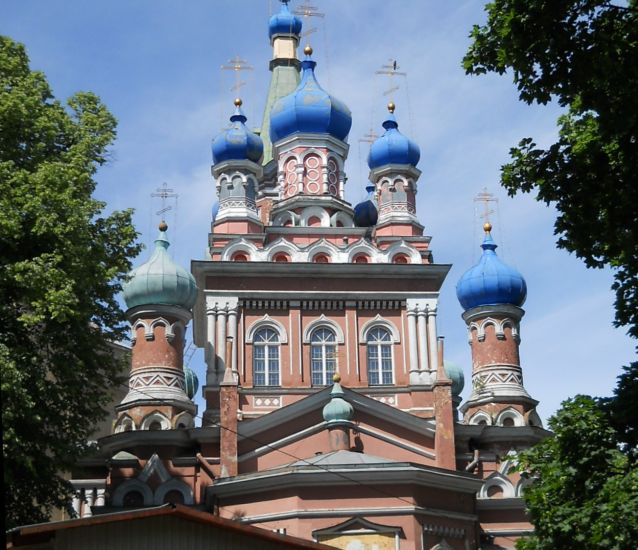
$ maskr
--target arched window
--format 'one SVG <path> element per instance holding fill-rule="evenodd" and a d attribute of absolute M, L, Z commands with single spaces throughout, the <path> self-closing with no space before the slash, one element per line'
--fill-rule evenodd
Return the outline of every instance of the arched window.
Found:
<path fill-rule="evenodd" d="M 392 262 L 396 264 L 405 264 L 409 263 L 409 261 L 408 257 L 404 254 L 398 254 L 393 257 Z"/>
<path fill-rule="evenodd" d="M 313 257 L 313 262 L 316 263 L 330 263 L 329 257 L 326 254 L 320 253 Z"/>
<path fill-rule="evenodd" d="M 177 490 L 169 490 L 165 495 L 163 499 L 163 503 L 180 504 L 184 504 L 184 496 L 181 491 Z"/>
<path fill-rule="evenodd" d="M 253 386 L 277 386 L 280 384 L 279 373 L 279 334 L 272 328 L 265 327 L 258 330 L 253 339 Z"/>
<path fill-rule="evenodd" d="M 335 333 L 329 328 L 322 326 L 313 331 L 311 338 L 311 373 L 312 385 L 329 385 L 332 381 L 332 377 L 336 370 L 336 340 Z"/>
<path fill-rule="evenodd" d="M 139 507 L 144 505 L 144 497 L 139 491 L 133 490 L 126 493 L 123 498 L 123 506 L 128 507 Z"/>
<path fill-rule="evenodd" d="M 382 327 L 372 327 L 367 334 L 367 356 L 368 380 L 370 385 L 388 385 L 393 383 L 392 339 L 388 330 Z"/>
<path fill-rule="evenodd" d="M 273 258 L 275 262 L 283 262 L 285 263 L 290 261 L 288 254 L 287 254 L 283 252 L 276 254 Z"/>
<path fill-rule="evenodd" d="M 245 254 L 247 253 L 239 252 L 235 254 L 234 254 L 232 258 L 232 261 L 237 262 L 247 262 L 249 257 Z"/>
<path fill-rule="evenodd" d="M 369 263 L 369 260 L 367 255 L 362 253 L 363 254 L 359 254 L 354 257 L 354 263 L 362 263 L 366 264 Z"/>

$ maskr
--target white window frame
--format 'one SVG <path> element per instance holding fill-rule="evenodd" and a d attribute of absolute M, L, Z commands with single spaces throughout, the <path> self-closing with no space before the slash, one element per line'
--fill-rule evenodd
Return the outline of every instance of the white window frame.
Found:
<path fill-rule="evenodd" d="M 388 328 L 382 325 L 377 325 L 370 328 L 366 333 L 366 360 L 368 379 L 368 384 L 372 386 L 387 386 L 394 385 L 395 381 L 394 372 L 394 350 L 392 333 Z M 390 369 L 391 380 L 388 382 L 384 381 L 383 376 L 384 372 L 383 365 L 383 348 L 389 349 Z M 376 331 L 381 331 L 387 336 L 387 340 L 372 340 L 372 336 Z M 373 383 L 371 379 L 371 372 L 376 371 L 377 381 Z M 377 354 L 376 358 L 371 358 L 371 349 L 376 349 Z M 377 363 L 374 366 L 372 360 Z"/>
<path fill-rule="evenodd" d="M 338 371 L 337 357 L 338 335 L 331 326 L 323 324 L 316 327 L 310 334 L 310 358 L 311 382 L 312 386 L 325 386 L 331 384 L 334 373 Z M 330 346 L 334 349 L 333 368 L 328 370 L 329 350 Z M 317 338 L 320 332 L 331 334 L 332 339 L 328 340 L 324 338 L 320 340 Z M 320 360 L 320 370 L 315 370 L 315 360 Z M 321 375 L 321 382 L 315 382 L 315 374 Z M 315 358 L 315 350 L 319 350 L 320 357 Z"/>

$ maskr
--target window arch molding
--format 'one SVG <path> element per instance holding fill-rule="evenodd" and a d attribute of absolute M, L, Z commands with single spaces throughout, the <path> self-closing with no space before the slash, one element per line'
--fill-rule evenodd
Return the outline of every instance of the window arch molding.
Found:
<path fill-rule="evenodd" d="M 361 328 L 359 338 L 360 343 L 366 343 L 368 338 L 369 331 L 377 327 L 383 328 L 389 331 L 392 343 L 400 343 L 400 334 L 396 326 L 391 322 L 383 318 L 378 313 L 375 318 L 368 320 Z"/>
<path fill-rule="evenodd" d="M 303 334 L 303 343 L 307 344 L 311 343 L 312 334 L 317 328 L 324 327 L 331 329 L 335 334 L 337 344 L 343 344 L 345 341 L 343 332 L 340 326 L 336 322 L 322 314 L 319 318 L 312 321 L 305 327 Z"/>
<path fill-rule="evenodd" d="M 410 246 L 403 241 L 401 241 L 394 244 L 387 249 L 386 250 L 386 260 L 388 263 L 392 263 L 395 256 L 402 254 L 406 255 L 409 259 L 409 263 L 418 264 L 422 263 L 420 255 L 418 251 L 414 248 Z"/>
<path fill-rule="evenodd" d="M 149 486 L 137 479 L 130 479 L 125 481 L 115 489 L 112 499 L 113 506 L 119 507 L 123 506 L 125 496 L 129 493 L 135 491 L 142 494 L 144 506 L 149 506 L 153 504 L 153 493 Z"/>
<path fill-rule="evenodd" d="M 499 487 L 502 491 L 502 498 L 512 498 L 516 496 L 514 487 L 509 479 L 502 474 L 495 472 L 485 480 L 485 482 L 479 492 L 478 498 L 485 499 L 494 498 L 489 496 L 489 490 L 493 487 Z"/>
<path fill-rule="evenodd" d="M 143 430 L 149 430 L 151 425 L 156 421 L 160 423 L 162 430 L 166 430 L 171 429 L 170 422 L 167 417 L 158 411 L 154 411 L 146 416 L 142 421 L 140 429 Z"/>
<path fill-rule="evenodd" d="M 267 261 L 274 261 L 275 256 L 281 253 L 285 253 L 292 259 L 298 256 L 299 252 L 298 248 L 291 243 L 282 239 L 280 239 L 268 247 L 267 252 Z"/>
<path fill-rule="evenodd" d="M 311 207 L 307 207 L 301 212 L 300 219 L 300 226 L 304 227 L 308 226 L 309 220 L 314 217 L 319 219 L 321 222 L 321 227 L 330 227 L 330 217 L 328 213 L 324 208 L 317 206 L 313 206 Z"/>
<path fill-rule="evenodd" d="M 510 419 L 513 421 L 514 427 L 520 427 L 525 425 L 525 420 L 523 416 L 520 412 L 515 409 L 511 408 L 507 408 L 499 413 L 496 419 L 495 424 L 499 426 L 505 426 L 504 422 L 508 419 Z"/>
<path fill-rule="evenodd" d="M 242 252 L 248 255 L 249 261 L 255 261 L 258 254 L 257 248 L 251 243 L 243 239 L 230 244 L 223 250 L 222 255 L 222 261 L 230 261 L 237 252 Z"/>
<path fill-rule="evenodd" d="M 270 328 L 279 334 L 279 343 L 282 344 L 288 343 L 287 334 L 286 330 L 283 324 L 266 314 L 260 319 L 253 322 L 248 329 L 246 335 L 246 343 L 253 344 L 255 335 L 261 328 Z"/>
<path fill-rule="evenodd" d="M 185 505 L 191 505 L 194 503 L 192 489 L 185 483 L 177 479 L 173 478 L 159 486 L 155 491 L 153 498 L 153 504 L 158 505 L 162 505 L 165 497 L 167 493 L 174 490 L 179 492 L 183 495 Z"/>
<path fill-rule="evenodd" d="M 469 419 L 468 424 L 473 425 L 479 425 L 483 420 L 487 426 L 493 424 L 491 416 L 485 412 L 480 410 Z"/>

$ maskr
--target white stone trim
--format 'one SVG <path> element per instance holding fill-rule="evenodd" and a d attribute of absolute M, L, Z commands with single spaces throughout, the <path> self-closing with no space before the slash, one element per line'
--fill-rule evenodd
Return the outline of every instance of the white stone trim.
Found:
<path fill-rule="evenodd" d="M 243 252 L 247 253 L 249 257 L 249 261 L 255 261 L 258 253 L 258 248 L 252 243 L 242 238 L 238 240 L 230 243 L 222 250 L 222 261 L 231 261 L 235 253 L 239 252 Z"/>
<path fill-rule="evenodd" d="M 478 494 L 478 499 L 489 499 L 494 497 L 488 497 L 488 492 L 491 487 L 496 486 L 501 488 L 503 492 L 502 497 L 498 498 L 513 498 L 516 496 L 514 487 L 509 479 L 509 478 L 498 472 L 494 472 L 486 479 Z"/>
<path fill-rule="evenodd" d="M 117 420 L 114 429 L 114 433 L 119 433 L 127 431 L 135 431 L 137 428 L 134 421 L 131 416 L 124 412 Z M 131 425 L 131 430 L 126 430 L 126 425 Z"/>
<path fill-rule="evenodd" d="M 144 417 L 141 423 L 140 430 L 149 430 L 150 425 L 155 421 L 160 422 L 162 430 L 166 430 L 171 429 L 170 421 L 166 416 L 158 411 L 153 411 Z"/>
<path fill-rule="evenodd" d="M 261 318 L 256 320 L 251 324 L 246 332 L 246 338 L 245 342 L 249 344 L 253 344 L 254 334 L 260 329 L 266 327 L 274 329 L 279 334 L 279 344 L 288 343 L 287 332 L 284 326 L 278 321 L 271 318 L 267 313 Z"/>
<path fill-rule="evenodd" d="M 312 321 L 305 327 L 303 334 L 303 343 L 310 344 L 312 332 L 316 329 L 322 326 L 328 327 L 335 332 L 336 344 L 343 344 L 345 341 L 343 332 L 340 326 L 336 322 L 322 314 L 319 318 Z"/>
<path fill-rule="evenodd" d="M 162 482 L 168 481 L 171 477 L 163 463 L 157 454 L 155 452 L 147 462 L 137 478 L 140 481 L 146 483 L 153 473 L 156 473 Z"/>
<path fill-rule="evenodd" d="M 330 227 L 330 217 L 327 211 L 323 207 L 317 206 L 311 206 L 303 209 L 300 215 L 300 226 L 305 227 L 309 227 L 308 222 L 310 218 L 315 217 L 319 218 L 321 223 L 321 227 Z"/>
<path fill-rule="evenodd" d="M 174 417 L 173 422 L 173 427 L 176 429 L 192 428 L 195 427 L 194 422 L 194 417 L 188 411 L 184 411 Z M 182 427 L 179 426 L 180 422 L 186 424 Z"/>
<path fill-rule="evenodd" d="M 486 425 L 490 426 L 494 424 L 493 423 L 491 416 L 484 411 L 479 410 L 468 420 L 468 424 L 473 425 L 479 425 L 480 421 L 485 419 Z"/>
<path fill-rule="evenodd" d="M 390 321 L 384 318 L 378 313 L 375 318 L 368 320 L 361 328 L 359 336 L 359 343 L 367 343 L 367 332 L 373 328 L 378 326 L 386 329 L 390 332 L 391 338 L 391 342 L 395 344 L 400 343 L 400 334 L 396 326 Z"/>
<path fill-rule="evenodd" d="M 385 252 L 386 258 L 387 263 L 393 263 L 393 259 L 396 255 L 401 254 L 406 254 L 410 259 L 410 263 L 418 264 L 422 263 L 421 255 L 415 248 L 409 245 L 403 240 L 402 240 L 395 243 L 388 248 Z"/>
<path fill-rule="evenodd" d="M 292 223 L 291 226 L 296 227 L 300 225 L 300 216 L 293 211 L 287 210 L 289 211 L 280 212 L 275 218 L 272 223 L 273 226 L 285 226 L 285 222 L 289 219 Z"/>
<path fill-rule="evenodd" d="M 340 221 L 342 222 L 344 228 L 350 228 L 355 227 L 354 222 L 352 216 L 345 212 L 341 211 L 336 211 L 330 218 L 330 227 L 337 227 L 337 222 Z"/>
<path fill-rule="evenodd" d="M 307 261 L 312 262 L 314 257 L 318 254 L 322 253 L 327 254 L 330 258 L 332 264 L 340 260 L 340 252 L 338 248 L 334 245 L 325 239 L 321 239 L 321 240 L 317 242 L 310 245 L 305 251 L 307 255 Z"/>
<path fill-rule="evenodd" d="M 507 408 L 500 412 L 497 417 L 495 421 L 495 425 L 502 426 L 505 419 L 510 418 L 514 421 L 514 426 L 519 427 L 525 425 L 525 421 L 523 416 L 520 412 L 513 408 Z"/>

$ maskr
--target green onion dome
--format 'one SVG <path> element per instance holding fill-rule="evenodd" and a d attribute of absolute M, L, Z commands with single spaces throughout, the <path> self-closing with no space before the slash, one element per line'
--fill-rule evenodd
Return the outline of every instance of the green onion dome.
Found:
<path fill-rule="evenodd" d="M 444 369 L 447 376 L 452 381 L 452 385 L 451 392 L 453 396 L 459 396 L 463 390 L 465 381 L 464 378 L 464 374 L 462 368 L 458 365 L 454 363 L 448 361 L 444 361 Z"/>
<path fill-rule="evenodd" d="M 340 376 L 336 373 L 333 378 L 334 382 L 331 394 L 331 400 L 327 403 L 323 409 L 323 416 L 325 421 L 329 423 L 338 421 L 349 420 L 354 416 L 354 409 L 350 403 L 344 399 L 345 395 L 340 384 Z"/>
<path fill-rule="evenodd" d="M 149 261 L 131 271 L 129 280 L 123 286 L 123 295 L 128 308 L 132 308 L 143 305 L 171 305 L 190 310 L 194 305 L 197 294 L 197 287 L 194 277 L 183 268 L 173 262 L 167 251 L 170 244 L 166 237 L 167 224 L 163 222 L 159 226 L 160 232 L 155 242 L 155 249 Z"/>
<path fill-rule="evenodd" d="M 184 366 L 184 374 L 186 390 L 186 393 L 191 400 L 192 400 L 196 393 L 199 387 L 199 381 L 197 376 L 195 372 L 187 366 Z"/>

